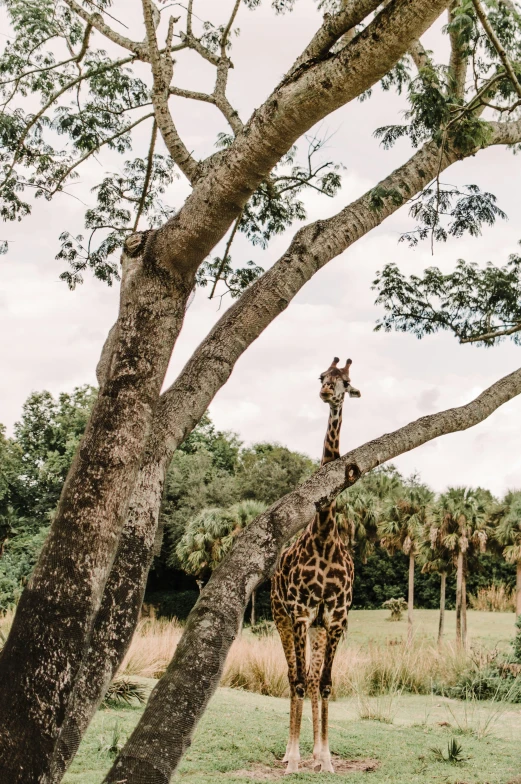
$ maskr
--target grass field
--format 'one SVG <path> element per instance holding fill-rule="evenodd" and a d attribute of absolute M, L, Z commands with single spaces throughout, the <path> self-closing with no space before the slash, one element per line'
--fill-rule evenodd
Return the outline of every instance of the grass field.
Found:
<path fill-rule="evenodd" d="M 350 760 L 375 760 L 378 766 L 372 773 L 356 772 L 335 775 L 320 774 L 320 781 L 349 779 L 356 782 L 369 777 L 370 784 L 418 784 L 426 782 L 442 782 L 450 784 L 507 784 L 521 774 L 521 706 L 495 705 L 490 703 L 466 704 L 434 697 L 401 696 L 393 700 L 389 712 L 392 723 L 360 719 L 360 705 L 356 699 L 340 700 L 331 704 L 331 746 L 333 753 Z M 269 780 L 283 776 L 283 769 L 279 761 L 284 753 L 288 720 L 288 700 L 222 688 L 218 691 L 198 728 L 193 743 L 182 764 L 175 780 L 189 784 L 204 784 L 211 782 Z M 107 747 L 111 744 L 115 726 L 119 726 L 121 743 L 126 739 L 139 718 L 142 709 L 103 710 L 98 713 L 65 780 L 65 784 L 99 784 L 112 762 Z M 447 746 L 452 737 L 461 744 L 464 761 L 457 764 L 436 761 L 432 748 L 439 748 L 447 757 Z M 311 729 L 309 704 L 306 700 L 301 749 L 304 758 L 311 755 Z M 315 781 L 317 774 L 305 773 L 292 776 L 290 781 Z"/>
<path fill-rule="evenodd" d="M 521 704 L 452 700 L 431 694 L 433 681 L 442 678 L 447 684 L 470 663 L 466 654 L 457 654 L 450 642 L 454 639 L 455 613 L 447 612 L 446 633 L 448 644 L 440 654 L 436 648 L 438 613 L 432 610 L 415 610 L 415 640 L 412 648 L 395 643 L 406 640 L 407 621 L 389 622 L 387 610 L 351 612 L 348 638 L 341 644 L 335 663 L 334 691 L 340 698 L 331 703 L 331 748 L 340 758 L 358 761 L 377 760 L 375 771 L 340 773 L 332 781 L 347 778 L 358 781 L 367 776 L 376 784 L 435 782 L 451 784 L 521 784 Z M 287 691 L 286 667 L 278 636 L 257 639 L 247 628 L 231 650 L 225 670 L 224 684 L 251 689 L 220 688 L 197 730 L 193 744 L 185 758 L 175 780 L 188 783 L 269 780 L 283 776 L 282 758 L 287 737 L 289 707 L 287 698 L 281 698 Z M 112 761 L 115 746 L 122 746 L 139 719 L 143 708 L 101 709 L 91 724 L 77 757 L 64 781 L 68 784 L 100 784 Z M 156 681 L 139 676 L 161 674 L 170 659 L 182 631 L 177 623 L 147 622 L 139 627 L 123 667 L 125 674 L 139 679 L 150 688 Z M 514 633 L 514 614 L 469 611 L 469 636 L 472 646 L 507 650 Z M 456 764 L 436 760 L 432 749 L 438 748 L 447 757 L 448 742 L 454 737 L 461 744 L 464 761 Z M 303 758 L 311 752 L 310 707 L 306 700 L 303 727 Z M 291 780 L 308 781 L 318 774 L 302 773 Z M 367 696 L 380 690 L 380 696 Z"/>
<path fill-rule="evenodd" d="M 389 612 L 385 610 L 354 610 L 349 613 L 348 645 L 366 645 L 369 641 L 380 642 L 395 638 L 405 640 L 407 633 L 407 622 L 405 614 L 401 621 L 393 622 L 388 621 Z M 482 644 L 488 647 L 506 647 L 514 635 L 515 613 L 488 612 L 468 610 L 468 634 L 470 643 Z M 415 637 L 435 644 L 438 630 L 439 612 L 435 610 L 414 610 Z M 447 641 L 455 641 L 455 611 L 446 611 L 445 626 L 445 637 Z"/>

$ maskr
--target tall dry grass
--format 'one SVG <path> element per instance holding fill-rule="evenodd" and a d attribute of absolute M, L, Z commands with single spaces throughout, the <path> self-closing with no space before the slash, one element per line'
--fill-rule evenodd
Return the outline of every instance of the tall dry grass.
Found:
<path fill-rule="evenodd" d="M 383 694 L 399 691 L 421 694 L 430 694 L 435 684 L 453 685 L 468 665 L 466 653 L 459 653 L 449 644 L 440 651 L 421 640 L 410 646 L 403 644 L 372 644 L 363 648 L 355 648 L 341 642 L 335 661 L 333 676 L 333 697 Z M 242 689 L 270 696 L 285 697 L 289 695 L 286 663 L 278 635 L 256 637 L 244 632 L 234 643 L 227 658 L 221 683 L 225 686 Z M 161 676 L 173 655 L 182 631 L 180 623 L 147 618 L 140 623 L 119 673 L 126 676 L 137 675 L 156 678 Z"/>
<path fill-rule="evenodd" d="M 333 698 L 356 696 L 360 700 L 367 697 L 404 692 L 428 695 L 438 683 L 446 687 L 455 685 L 460 677 L 472 664 L 470 657 L 464 652 L 458 652 L 449 644 L 438 650 L 423 640 L 416 640 L 410 647 L 398 641 L 355 647 L 341 641 L 335 660 L 333 675 Z M 221 681 L 222 685 L 270 696 L 285 697 L 289 695 L 286 663 L 278 634 L 255 637 L 246 631 L 234 643 L 228 655 Z M 120 669 L 119 675 L 159 678 L 165 671 L 174 653 L 182 633 L 182 625 L 175 620 L 147 618 L 139 622 L 128 652 Z M 12 621 L 13 612 L 0 617 L 0 629 L 6 637 Z"/>
<path fill-rule="evenodd" d="M 503 584 L 492 585 L 487 588 L 480 589 L 476 595 L 469 595 L 469 601 L 470 607 L 475 610 L 495 612 L 515 612 L 515 590 L 510 590 Z"/>

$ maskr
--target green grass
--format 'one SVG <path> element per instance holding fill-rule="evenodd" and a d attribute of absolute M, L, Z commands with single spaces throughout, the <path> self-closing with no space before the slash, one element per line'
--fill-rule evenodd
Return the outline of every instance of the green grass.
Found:
<path fill-rule="evenodd" d="M 331 750 L 345 759 L 377 758 L 380 764 L 373 773 L 352 773 L 331 777 L 327 774 L 320 774 L 320 780 L 337 781 L 345 777 L 356 782 L 370 775 L 371 784 L 423 784 L 427 781 L 467 784 L 505 784 L 518 775 L 521 764 L 519 741 L 521 729 L 521 710 L 515 706 L 480 703 L 468 705 L 435 697 L 400 696 L 395 698 L 393 724 L 370 720 L 360 720 L 357 699 L 343 700 L 330 704 Z M 253 771 L 266 780 L 275 763 L 284 753 L 288 721 L 288 701 L 229 689 L 219 689 L 197 730 L 192 746 L 183 761 L 175 780 L 189 784 L 204 784 L 211 782 L 251 782 Z M 104 749 L 110 744 L 114 727 L 117 721 L 122 739 L 126 739 L 139 719 L 142 708 L 103 710 L 97 714 L 81 747 L 78 756 L 65 779 L 66 784 L 100 784 L 112 761 Z M 437 761 L 431 749 L 440 748 L 446 757 L 449 742 L 453 737 L 460 743 L 465 761 L 459 764 Z M 312 743 L 309 702 L 306 700 L 301 747 L 304 756 L 310 756 Z M 316 774 L 307 773 L 294 776 L 289 781 L 316 781 Z"/>
<path fill-rule="evenodd" d="M 349 613 L 349 628 L 347 638 L 348 644 L 364 645 L 370 642 L 382 642 L 393 638 L 407 639 L 407 619 L 405 614 L 401 621 L 389 621 L 390 613 L 386 610 L 354 610 Z M 468 634 L 471 643 L 477 643 L 491 647 L 497 646 L 504 648 L 513 638 L 515 631 L 515 613 L 496 613 L 468 610 Z M 415 635 L 419 638 L 425 638 L 432 642 L 436 642 L 438 629 L 439 612 L 435 610 L 414 610 Z M 450 641 L 455 639 L 455 611 L 447 611 L 445 621 L 445 640 Z"/>

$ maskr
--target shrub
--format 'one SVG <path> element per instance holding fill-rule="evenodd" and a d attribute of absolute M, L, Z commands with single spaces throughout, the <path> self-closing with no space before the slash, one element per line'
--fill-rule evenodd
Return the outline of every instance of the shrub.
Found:
<path fill-rule="evenodd" d="M 475 610 L 495 612 L 507 612 L 515 610 L 515 590 L 509 590 L 505 584 L 502 583 L 497 585 L 492 585 L 486 588 L 482 588 L 478 590 L 477 595 L 469 595 L 469 599 L 470 607 Z"/>
<path fill-rule="evenodd" d="M 270 637 L 275 634 L 276 628 L 274 622 L 263 619 L 254 625 L 249 628 L 251 632 L 258 637 Z"/>
<path fill-rule="evenodd" d="M 382 603 L 382 607 L 390 610 L 391 614 L 390 618 L 387 620 L 396 621 L 401 620 L 403 613 L 407 608 L 407 603 L 403 597 L 397 598 L 391 598 Z"/>
<path fill-rule="evenodd" d="M 126 678 L 115 678 L 110 685 L 101 704 L 102 708 L 111 707 L 115 708 L 134 705 L 134 703 L 143 704 L 146 698 L 146 693 L 144 687 L 139 683 Z"/>

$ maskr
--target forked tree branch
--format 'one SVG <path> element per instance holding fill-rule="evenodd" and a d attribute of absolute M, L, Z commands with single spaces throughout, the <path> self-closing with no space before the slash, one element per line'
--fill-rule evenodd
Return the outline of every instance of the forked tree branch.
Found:
<path fill-rule="evenodd" d="M 265 103 L 258 108 L 230 148 L 214 156 L 180 211 L 157 232 L 172 268 L 192 273 L 226 232 L 252 193 L 299 137 L 322 118 L 367 90 L 385 74 L 432 23 L 447 4 L 447 0 L 433 0 L 427 5 L 421 0 L 393 0 L 352 42 L 325 60 L 302 66 L 285 77 Z"/>
<path fill-rule="evenodd" d="M 149 52 L 153 81 L 152 97 L 157 125 L 161 133 L 164 142 L 172 158 L 191 183 L 196 177 L 199 167 L 198 163 L 192 156 L 179 135 L 168 106 L 169 90 L 173 67 L 170 53 L 168 49 L 161 55 L 157 42 L 152 8 L 150 0 L 142 0 L 143 12 Z M 169 37 L 171 37 L 170 26 L 169 28 Z"/>
<path fill-rule="evenodd" d="M 106 778 L 104 783 L 153 781 L 157 784 L 168 784 L 191 740 L 194 731 L 219 683 L 228 651 L 239 631 L 246 605 L 255 587 L 272 574 L 284 544 L 308 522 L 316 512 L 374 468 L 442 435 L 466 430 L 483 421 L 502 405 L 521 393 L 521 368 L 494 384 L 466 405 L 423 417 L 395 431 L 365 444 L 327 465 L 253 521 L 237 539 L 230 552 L 214 572 L 191 613 L 171 664 L 153 691 L 140 721 Z"/>
<path fill-rule="evenodd" d="M 148 53 L 146 45 L 142 42 L 134 41 L 122 35 L 111 28 L 104 20 L 100 13 L 90 13 L 84 9 L 82 5 L 74 0 L 64 0 L 67 6 L 82 19 L 112 42 L 124 48 L 138 56 L 141 60 L 148 61 Z"/>

